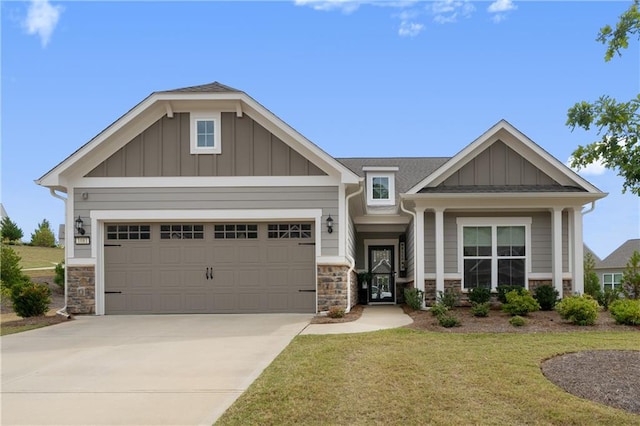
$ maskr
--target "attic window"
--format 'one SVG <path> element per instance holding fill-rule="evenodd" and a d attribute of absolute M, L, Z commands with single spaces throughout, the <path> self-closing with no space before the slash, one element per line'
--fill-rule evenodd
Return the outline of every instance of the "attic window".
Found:
<path fill-rule="evenodd" d="M 220 112 L 200 112 L 198 113 L 191 113 L 190 134 L 190 138 L 191 154 L 221 154 L 221 116 Z"/>
<path fill-rule="evenodd" d="M 395 205 L 395 172 L 372 170 L 367 172 L 367 203 L 370 205 Z"/>

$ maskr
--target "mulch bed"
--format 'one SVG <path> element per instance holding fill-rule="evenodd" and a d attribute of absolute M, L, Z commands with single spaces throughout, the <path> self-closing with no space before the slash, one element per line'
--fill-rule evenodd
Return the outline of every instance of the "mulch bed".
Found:
<path fill-rule="evenodd" d="M 59 315 L 46 315 L 48 316 L 30 317 L 17 320 L 7 321 L 3 322 L 1 326 L 4 327 L 15 327 L 31 325 L 40 325 L 45 326 L 57 324 L 71 320 L 73 318 L 67 318 L 63 316 Z"/>
<path fill-rule="evenodd" d="M 346 313 L 344 317 L 340 318 L 331 318 L 327 316 L 321 316 L 319 315 L 312 318 L 311 324 L 321 324 L 342 323 L 354 321 L 360 318 L 364 307 L 363 305 L 356 305 L 351 308 L 350 313 Z"/>

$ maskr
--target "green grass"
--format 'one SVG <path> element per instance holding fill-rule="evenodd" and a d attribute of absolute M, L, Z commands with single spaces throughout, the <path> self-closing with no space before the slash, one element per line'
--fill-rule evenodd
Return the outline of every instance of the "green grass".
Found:
<path fill-rule="evenodd" d="M 4 325 L 0 326 L 0 336 L 3 336 L 22 332 L 40 328 L 50 325 L 46 323 L 39 324 L 34 324 L 15 326 L 10 326 Z"/>
<path fill-rule="evenodd" d="M 45 267 L 52 267 L 56 264 L 64 260 L 64 248 L 51 248 L 24 246 L 10 246 L 22 259 L 20 264 L 23 269 Z"/>
<path fill-rule="evenodd" d="M 389 424 L 465 424 L 552 424 L 573 425 L 596 424 L 636 425 L 640 423 L 640 416 L 570 395 L 547 380 L 540 371 L 542 361 L 557 354 L 588 349 L 640 349 L 640 332 L 599 332 L 508 334 L 454 334 L 423 332 L 406 329 L 395 329 L 372 333 L 318 336 L 298 336 L 216 423 L 222 425 L 258 424 L 262 425 Z"/>

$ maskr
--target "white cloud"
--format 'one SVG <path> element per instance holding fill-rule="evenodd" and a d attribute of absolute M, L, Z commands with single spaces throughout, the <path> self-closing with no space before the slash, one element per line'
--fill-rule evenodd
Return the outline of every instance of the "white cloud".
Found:
<path fill-rule="evenodd" d="M 332 11 L 337 10 L 341 11 L 346 14 L 351 13 L 355 11 L 359 8 L 361 4 L 366 3 L 368 1 L 346 0 L 295 0 L 295 5 L 302 6 L 311 6 L 314 10 L 323 11 Z"/>
<path fill-rule="evenodd" d="M 581 169 L 571 167 L 573 157 L 571 157 L 567 160 L 566 165 L 576 172 L 582 175 L 593 176 L 597 176 L 602 175 L 606 172 L 607 168 L 605 166 L 602 162 L 598 160 L 590 164 L 585 167 L 579 168 Z"/>
<path fill-rule="evenodd" d="M 39 36 L 43 47 L 46 47 L 50 40 L 52 34 L 59 20 L 62 10 L 62 6 L 54 6 L 49 3 L 48 0 L 32 0 L 27 11 L 27 16 L 23 23 L 23 24 L 26 29 L 28 34 Z"/>
<path fill-rule="evenodd" d="M 435 1 L 431 6 L 431 11 L 434 15 L 434 21 L 441 24 L 457 22 L 458 18 L 461 17 L 468 18 L 475 11 L 475 7 L 469 1 L 451 0 Z"/>
<path fill-rule="evenodd" d="M 488 12 L 493 13 L 506 12 L 511 10 L 515 10 L 517 8 L 512 2 L 512 0 L 497 0 L 490 4 L 488 8 Z"/>
<path fill-rule="evenodd" d="M 398 33 L 399 35 L 405 37 L 414 37 L 421 33 L 425 29 L 424 25 L 419 23 L 406 21 L 402 21 Z"/>

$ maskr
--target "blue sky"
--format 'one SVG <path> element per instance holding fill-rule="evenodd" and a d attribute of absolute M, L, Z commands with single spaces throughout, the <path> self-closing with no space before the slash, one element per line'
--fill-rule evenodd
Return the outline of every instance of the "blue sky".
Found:
<path fill-rule="evenodd" d="M 639 46 L 635 40 L 621 58 L 604 63 L 604 46 L 594 41 L 601 26 L 614 23 L 632 2 L 440 1 L 142 2 L 1 1 L 1 68 L 2 201 L 11 218 L 24 230 L 26 240 L 44 217 L 56 227 L 63 221 L 63 203 L 33 182 L 152 92 L 218 81 L 244 91 L 333 156 L 453 156 L 503 117 L 561 161 L 566 161 L 576 146 L 595 140 L 598 136 L 565 127 L 567 109 L 579 100 L 594 100 L 604 93 L 626 101 L 640 91 Z M 597 203 L 595 211 L 585 216 L 584 241 L 602 258 L 628 239 L 640 237 L 639 197 L 621 193 L 622 182 L 615 173 L 596 167 L 582 175 L 610 196 Z"/>

